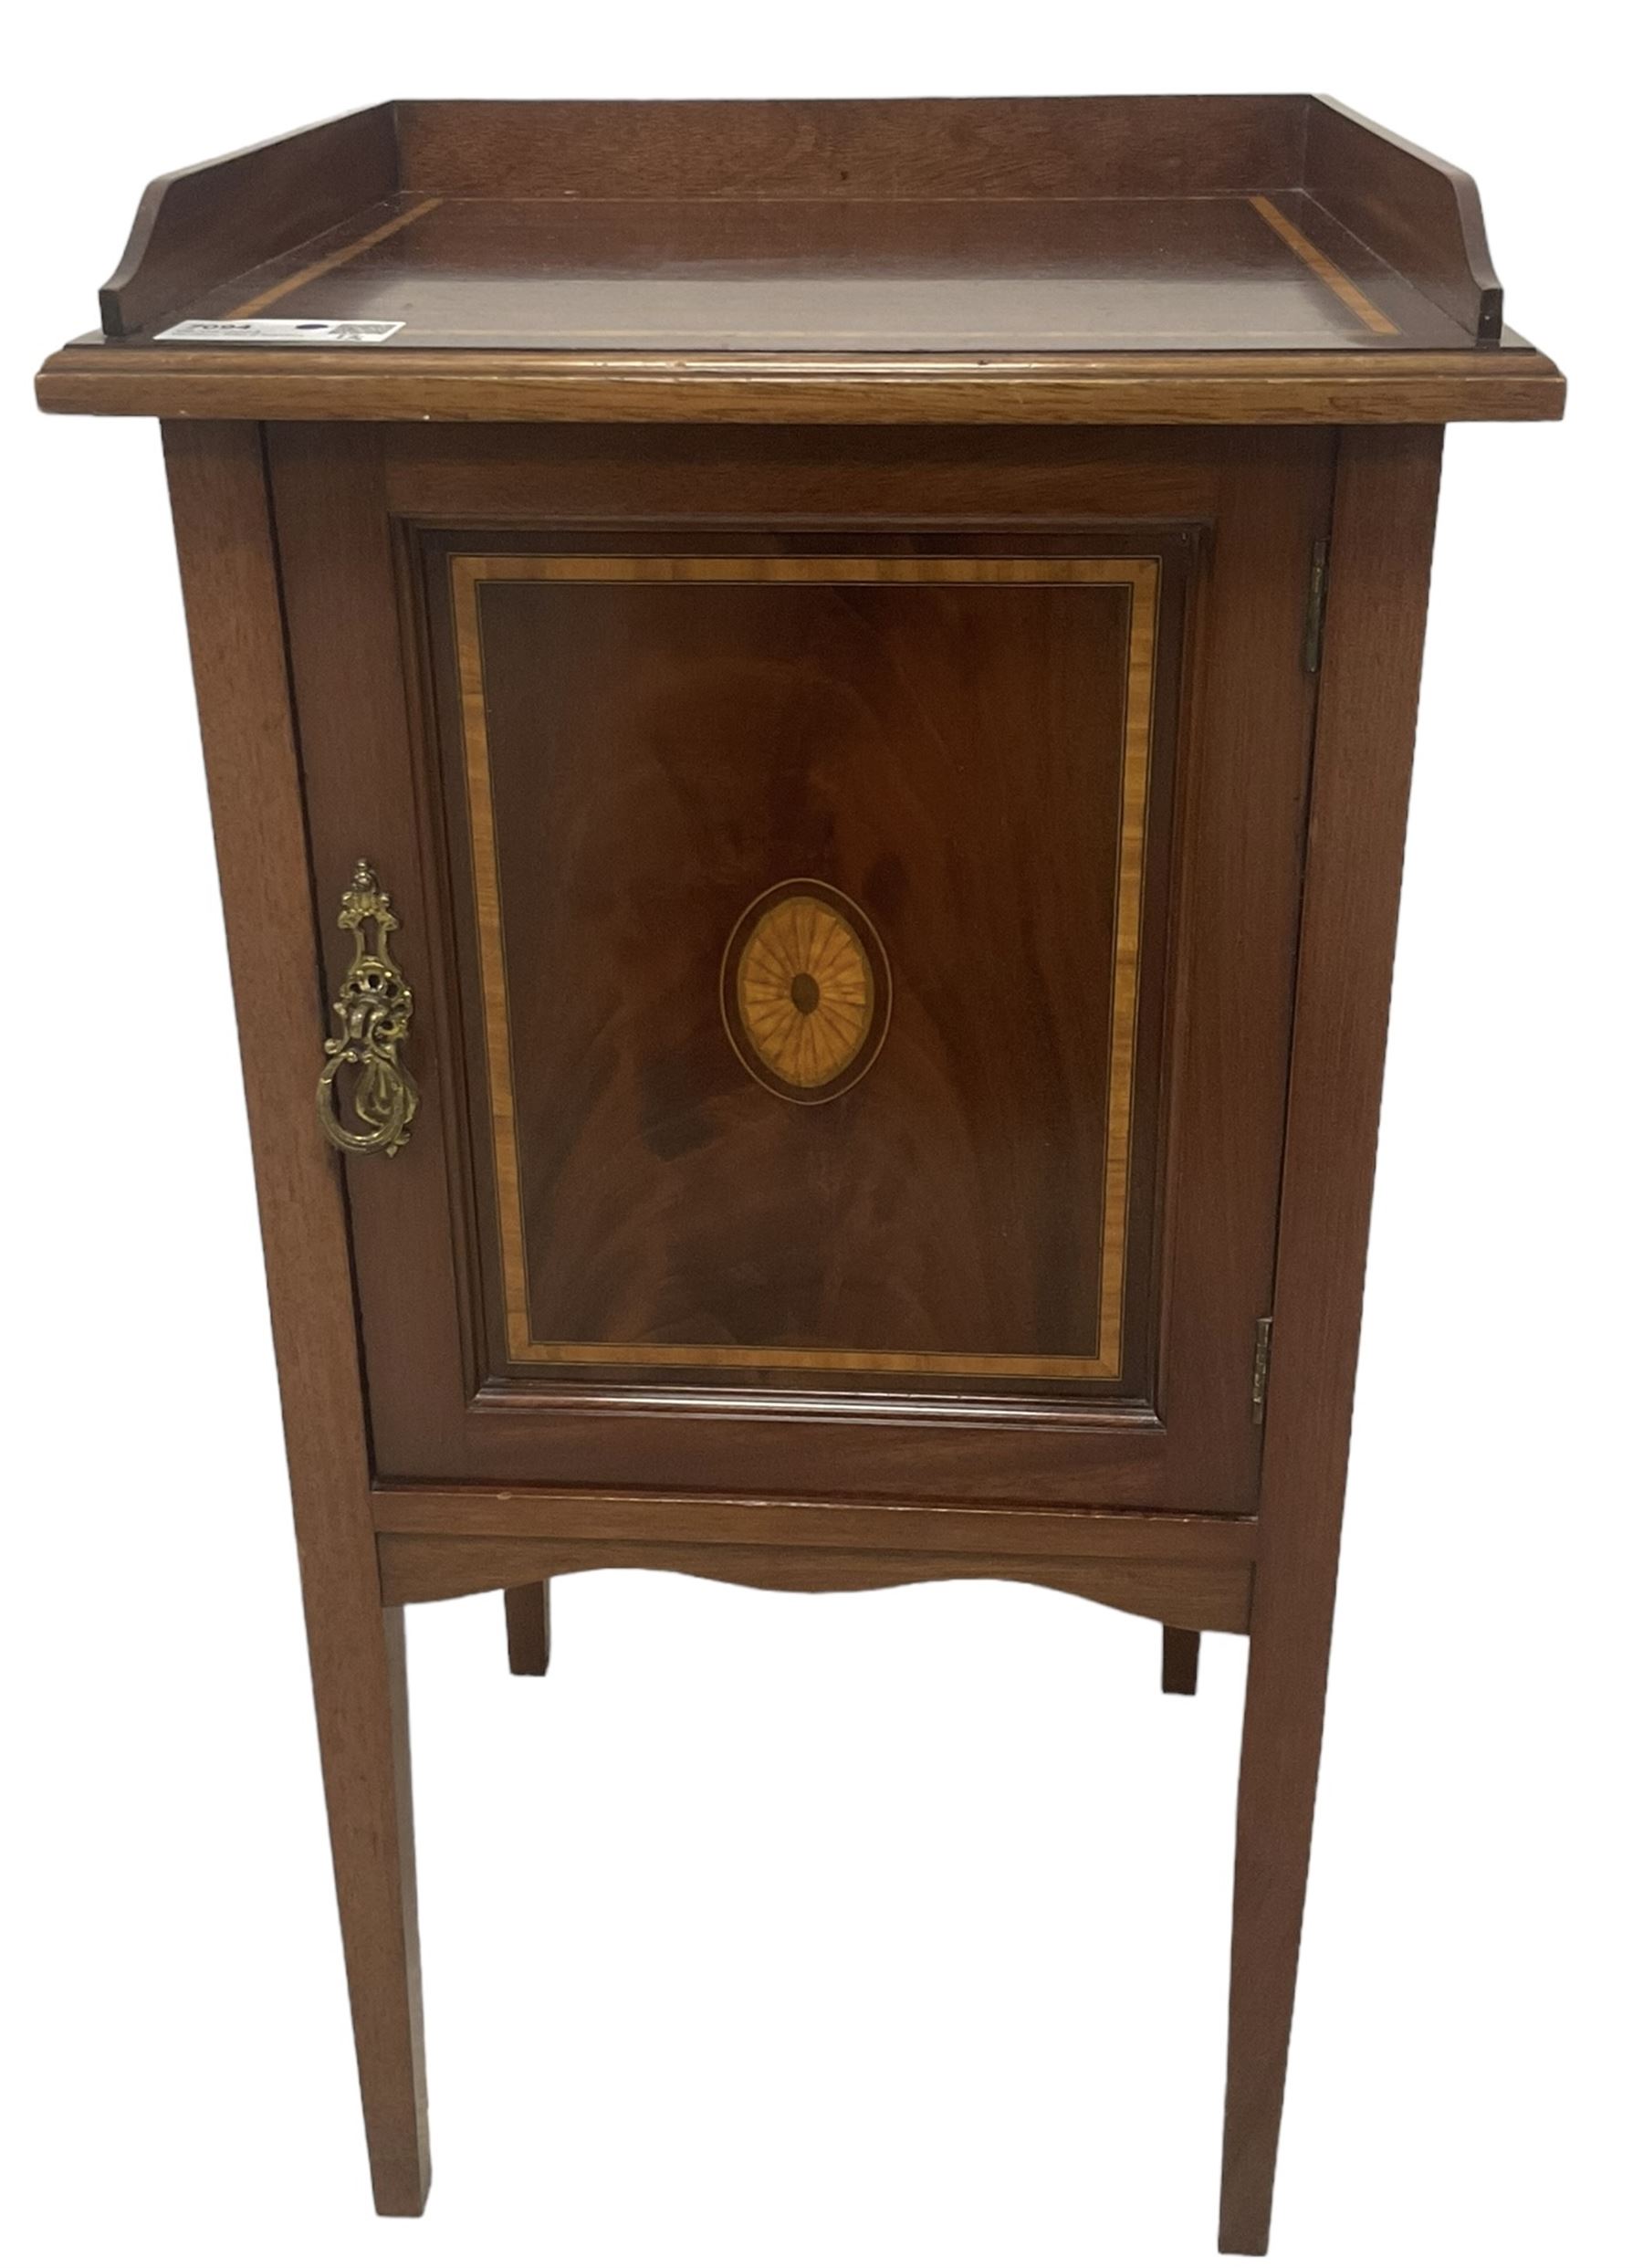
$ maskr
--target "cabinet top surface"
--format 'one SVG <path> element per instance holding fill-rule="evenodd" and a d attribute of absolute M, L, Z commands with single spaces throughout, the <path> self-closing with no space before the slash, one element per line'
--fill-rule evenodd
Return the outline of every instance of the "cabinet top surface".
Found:
<path fill-rule="evenodd" d="M 43 407 L 162 415 L 365 417 L 749 416 L 1296 422 L 1557 415 L 1563 387 L 1554 367 L 1507 330 L 1470 179 L 1320 97 L 1278 96 L 812 102 L 394 102 L 157 180 L 144 194 L 123 260 L 101 294 L 101 329 L 50 360 L 39 382 Z"/>

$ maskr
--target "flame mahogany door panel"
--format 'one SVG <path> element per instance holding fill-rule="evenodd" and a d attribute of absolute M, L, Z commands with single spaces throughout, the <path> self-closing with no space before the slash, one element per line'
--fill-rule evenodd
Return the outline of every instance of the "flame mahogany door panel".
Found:
<path fill-rule="evenodd" d="M 329 918 L 361 856 L 392 895 L 417 1014 L 403 1052 L 424 1103 L 403 1154 L 349 1161 L 351 1206 L 377 1470 L 392 1478 L 1010 1505 L 1251 1508 L 1261 1445 L 1250 1392 L 1256 1326 L 1269 1306 L 1312 703 L 1303 634 L 1311 551 L 1328 518 L 1330 440 L 1315 434 L 917 435 L 405 435 L 273 428 L 270 438 L 319 901 Z"/>

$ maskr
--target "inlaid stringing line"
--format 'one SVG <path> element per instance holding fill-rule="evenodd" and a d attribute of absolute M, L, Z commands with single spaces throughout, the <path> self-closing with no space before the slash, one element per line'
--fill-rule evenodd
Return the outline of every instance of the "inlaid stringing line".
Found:
<path fill-rule="evenodd" d="M 1256 194 L 1249 199 L 1253 209 L 1323 283 L 1355 313 L 1369 331 L 1383 336 L 1399 336 L 1399 326 L 1382 312 L 1355 284 L 1264 195 Z"/>
<path fill-rule="evenodd" d="M 430 197 L 326 256 L 311 263 L 232 310 L 225 320 L 234 320 L 257 314 L 304 285 L 352 261 L 360 255 L 394 236 L 442 204 L 442 197 Z"/>
<path fill-rule="evenodd" d="M 508 1340 L 512 1359 L 529 1359 L 518 1350 L 529 1346 L 530 1331 L 505 958 L 503 949 L 494 803 L 489 765 L 478 592 L 482 562 L 456 557 L 451 566 L 457 631 L 458 665 L 476 925 L 479 933 L 485 1046 L 490 1097 L 493 1154 Z"/>
<path fill-rule="evenodd" d="M 1110 1022 L 1106 1174 L 1100 1294 L 1099 1349 L 1120 1370 L 1135 1068 L 1135 1035 L 1155 679 L 1156 594 L 1159 569 L 1156 561 L 1138 561 L 1132 587 L 1121 792 L 1121 832 L 1115 895 L 1113 997 Z"/>

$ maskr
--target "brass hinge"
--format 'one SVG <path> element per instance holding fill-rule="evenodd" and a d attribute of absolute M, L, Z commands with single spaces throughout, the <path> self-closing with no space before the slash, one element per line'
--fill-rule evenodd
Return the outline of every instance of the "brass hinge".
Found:
<path fill-rule="evenodd" d="M 1266 1399 L 1270 1368 L 1272 1318 L 1266 1316 L 1256 1322 L 1251 1385 L 1251 1421 L 1258 1424 L 1264 1423 Z"/>
<path fill-rule="evenodd" d="M 1309 675 L 1315 675 L 1320 668 L 1328 579 L 1329 546 L 1326 540 L 1319 540 L 1313 547 L 1303 648 L 1303 670 Z"/>

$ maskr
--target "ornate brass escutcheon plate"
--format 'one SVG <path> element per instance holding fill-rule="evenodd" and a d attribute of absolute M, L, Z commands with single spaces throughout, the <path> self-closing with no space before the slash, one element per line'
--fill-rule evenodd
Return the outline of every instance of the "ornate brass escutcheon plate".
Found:
<path fill-rule="evenodd" d="M 342 1036 L 328 1038 L 316 1097 L 319 1125 L 328 1141 L 341 1151 L 358 1153 L 380 1151 L 391 1158 L 405 1144 L 419 1100 L 415 1083 L 398 1059 L 398 1047 L 408 1034 L 413 1007 L 412 989 L 392 957 L 387 940 L 400 923 L 372 868 L 361 858 L 342 899 L 337 925 L 353 936 L 353 957 L 332 1007 Z M 350 1105 L 358 1128 L 346 1127 L 339 1113 L 339 1076 L 347 1066 L 352 1074 Z M 364 936 L 367 924 L 375 926 L 375 949 L 368 950 Z"/>

